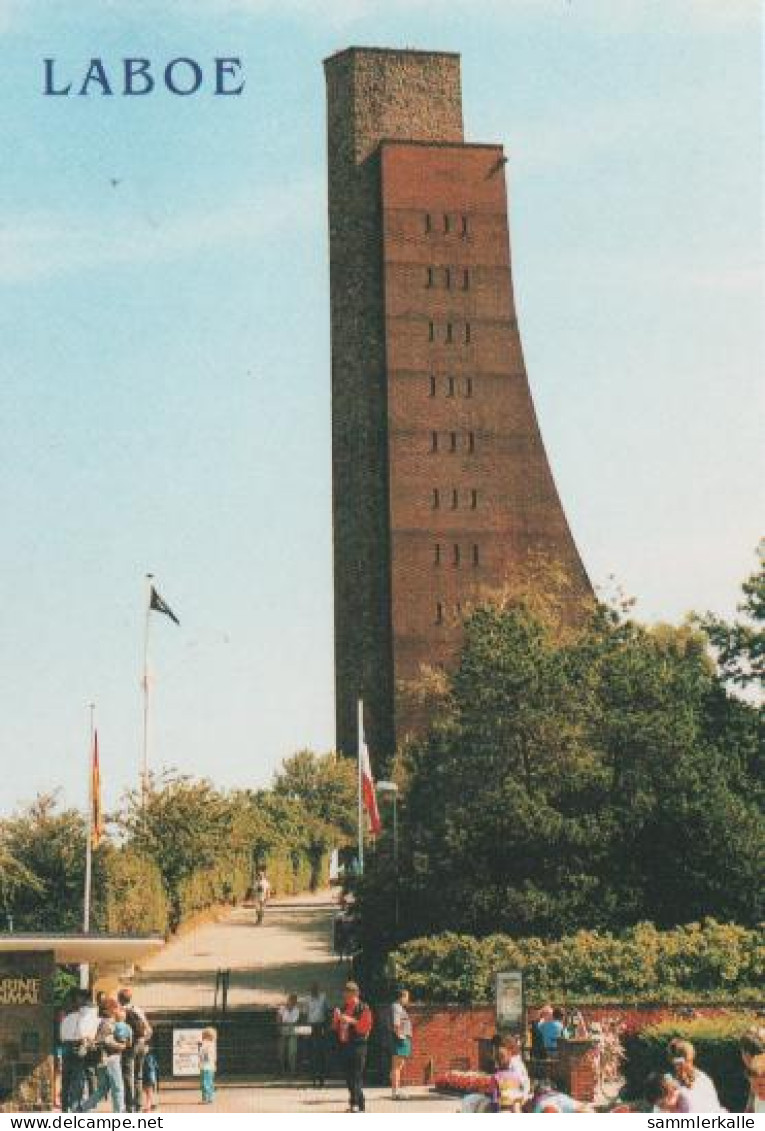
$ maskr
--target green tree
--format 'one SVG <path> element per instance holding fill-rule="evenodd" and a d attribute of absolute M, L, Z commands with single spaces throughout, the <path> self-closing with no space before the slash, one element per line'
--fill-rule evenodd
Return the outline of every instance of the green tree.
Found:
<path fill-rule="evenodd" d="M 619 611 L 599 606 L 576 624 L 543 613 L 519 593 L 509 600 L 477 606 L 466 621 L 463 649 L 429 733 L 402 755 L 404 783 L 400 899 L 406 934 L 453 930 L 482 935 L 498 930 L 552 937 L 581 928 L 617 928 L 650 918 L 665 926 L 707 915 L 755 922 L 757 877 L 764 834 L 760 786 L 752 773 L 757 757 L 757 717 L 750 705 L 730 697 L 708 656 L 704 636 L 690 627 L 642 627 Z M 384 949 L 390 944 L 390 867 L 385 853 L 371 859 L 360 895 L 369 946 Z"/>
<path fill-rule="evenodd" d="M 759 566 L 742 585 L 743 598 L 738 607 L 741 618 L 729 622 L 711 613 L 695 618 L 706 633 L 717 655 L 718 662 L 725 678 L 742 687 L 755 689 L 762 693 L 765 688 L 765 538 L 758 545 L 757 555 Z"/>
<path fill-rule="evenodd" d="M 169 771 L 158 777 L 152 777 L 145 799 L 138 790 L 125 795 L 119 822 L 133 851 L 155 863 L 160 872 L 169 904 L 171 926 L 176 926 L 184 914 L 184 885 L 194 874 L 214 869 L 223 870 L 243 848 L 234 805 L 208 781 L 195 779 L 188 775 Z"/>
<path fill-rule="evenodd" d="M 0 825 L 0 901 L 6 918 L 12 916 L 15 898 L 21 891 L 35 892 L 39 893 L 44 889 L 41 881 L 18 859 L 14 856 L 5 843 L 5 832 Z"/>
<path fill-rule="evenodd" d="M 287 800 L 298 805 L 301 809 L 306 849 L 311 865 L 311 886 L 314 890 L 318 886 L 321 861 L 329 850 L 341 847 L 350 842 L 354 834 L 356 815 L 356 773 L 354 764 L 332 753 L 320 756 L 308 750 L 302 750 L 285 760 L 274 779 L 274 800 Z"/>
<path fill-rule="evenodd" d="M 74 809 L 60 809 L 56 794 L 39 795 L 25 810 L 2 822 L 4 852 L 21 867 L 28 881 L 24 883 L 12 883 L 4 894 L 7 912 L 13 913 L 15 928 L 27 930 L 76 930 L 81 928 L 84 884 L 85 852 L 85 822 L 81 813 Z"/>

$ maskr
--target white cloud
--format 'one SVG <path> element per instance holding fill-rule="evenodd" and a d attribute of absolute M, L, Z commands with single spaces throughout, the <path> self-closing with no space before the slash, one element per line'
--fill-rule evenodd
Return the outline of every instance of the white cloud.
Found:
<path fill-rule="evenodd" d="M 324 187 L 315 179 L 298 182 L 287 188 L 276 188 L 246 201 L 238 201 L 217 210 L 190 211 L 165 219 L 158 219 L 145 212 L 141 215 L 132 211 L 110 224 L 92 215 L 38 212 L 4 220 L 0 226 L 0 283 L 25 283 L 112 264 L 126 264 L 168 261 L 208 249 L 242 245 L 266 239 L 288 226 L 292 230 L 309 226 L 312 216 L 323 215 Z"/>

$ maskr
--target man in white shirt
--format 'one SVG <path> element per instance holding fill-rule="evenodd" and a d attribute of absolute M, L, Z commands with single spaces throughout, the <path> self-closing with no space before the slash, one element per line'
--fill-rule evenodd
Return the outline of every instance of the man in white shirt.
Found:
<path fill-rule="evenodd" d="M 297 995 L 290 994 L 286 1003 L 280 1006 L 278 1010 L 279 1036 L 278 1054 L 281 1068 L 287 1075 L 295 1076 L 297 1063 L 297 1034 L 296 1030 L 300 1017 L 300 1012 Z"/>
<path fill-rule="evenodd" d="M 311 1074 L 314 1086 L 323 1087 L 325 1082 L 326 1072 L 328 1020 L 328 1009 L 326 996 L 320 989 L 318 983 L 313 983 L 307 1001 L 307 1022 L 311 1027 L 310 1046 Z"/>
<path fill-rule="evenodd" d="M 61 1109 L 65 1113 L 71 1111 L 73 1102 L 72 1087 L 75 1070 L 76 1051 L 78 1042 L 79 1003 L 79 995 L 78 991 L 73 991 L 67 999 L 64 1016 L 60 1024 L 60 1038 L 62 1050 Z"/>

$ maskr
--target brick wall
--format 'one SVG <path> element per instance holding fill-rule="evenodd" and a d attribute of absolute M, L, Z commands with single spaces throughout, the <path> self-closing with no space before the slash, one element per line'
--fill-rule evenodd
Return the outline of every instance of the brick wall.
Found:
<path fill-rule="evenodd" d="M 333 535 L 335 611 L 336 743 L 347 756 L 357 752 L 356 701 L 364 697 L 366 735 L 376 764 L 382 770 L 395 747 L 389 562 L 387 408 L 378 145 L 383 137 L 451 138 L 458 141 L 462 136 L 459 59 L 456 55 L 352 48 L 326 60 L 328 127 L 330 279 L 332 359 Z"/>
<path fill-rule="evenodd" d="M 492 1006 L 461 1006 L 412 1004 L 408 1008 L 413 1024 L 413 1055 L 406 1065 L 404 1079 L 409 1084 L 430 1084 L 438 1074 L 455 1068 L 479 1069 L 479 1039 L 493 1037 L 495 1030 L 495 1014 Z M 635 1031 L 677 1015 L 690 1008 L 702 1016 L 717 1016 L 736 1008 L 725 1005 L 709 1005 L 676 1007 L 665 1005 L 635 1006 L 615 1004 L 600 1006 L 569 1006 L 579 1009 L 588 1022 L 618 1017 L 629 1031 Z M 565 1070 L 573 1095 L 586 1100 L 594 1085 L 594 1065 L 587 1048 L 574 1048 L 581 1042 L 569 1042 L 571 1055 Z M 536 1020 L 538 1010 L 531 1008 L 528 1012 L 529 1024 Z"/>
<path fill-rule="evenodd" d="M 502 587 L 533 554 L 543 553 L 565 566 L 579 595 L 590 595 L 589 583 L 566 522 L 541 439 L 528 384 L 516 318 L 511 275 L 504 156 L 500 145 L 464 145 L 458 55 L 352 48 L 327 59 L 334 534 L 336 714 L 337 746 L 347 754 L 356 753 L 356 700 L 364 697 L 366 731 L 373 759 L 382 774 L 397 742 L 428 720 L 411 711 L 411 696 L 394 694 L 419 675 L 422 664 L 451 666 L 460 645 L 462 617 L 478 594 Z"/>
<path fill-rule="evenodd" d="M 435 144 L 384 141 L 381 150 L 390 484 L 391 568 L 395 685 L 416 679 L 423 664 L 449 663 L 461 645 L 461 620 L 472 602 L 487 590 L 501 589 L 534 553 L 560 561 L 584 595 L 590 588 L 565 518 L 543 446 L 526 377 L 511 280 L 504 155 L 501 145 Z M 403 699 L 395 715 L 398 738 L 414 727 Z"/>

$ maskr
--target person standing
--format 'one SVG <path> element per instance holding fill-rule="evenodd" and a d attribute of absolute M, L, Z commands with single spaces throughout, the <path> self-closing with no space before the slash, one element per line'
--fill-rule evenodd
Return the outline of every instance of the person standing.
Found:
<path fill-rule="evenodd" d="M 312 983 L 307 1001 L 307 1023 L 311 1028 L 310 1043 L 310 1055 L 312 1082 L 314 1086 L 323 1087 L 325 1082 L 326 1075 L 328 1006 L 326 996 L 320 989 L 318 983 Z"/>
<path fill-rule="evenodd" d="M 366 1065 L 368 1041 L 372 1029 L 373 1021 L 370 1007 L 361 1000 L 359 986 L 350 980 L 345 986 L 342 1006 L 334 1010 L 332 1027 L 338 1041 L 344 1076 L 349 1092 L 349 1111 L 365 1112 L 365 1099 L 363 1091 L 364 1074 Z"/>
<path fill-rule="evenodd" d="M 255 892 L 256 920 L 257 925 L 261 925 L 264 919 L 266 905 L 271 895 L 271 885 L 265 870 L 261 868 L 256 875 Z"/>
<path fill-rule="evenodd" d="M 147 1112 L 157 1110 L 157 1100 L 159 1085 L 159 1070 L 157 1058 L 150 1048 L 144 1058 L 143 1065 L 142 1085 L 143 1101 L 142 1111 Z"/>
<path fill-rule="evenodd" d="M 64 1010 L 64 1014 L 59 1023 L 59 1043 L 61 1050 L 61 1078 L 60 1105 L 62 1112 L 72 1111 L 72 1104 L 79 1101 L 81 1093 L 74 1096 L 73 1084 L 78 1074 L 79 1046 L 78 1038 L 79 1016 L 79 991 L 74 990 L 68 995 Z"/>
<path fill-rule="evenodd" d="M 217 1068 L 217 1038 L 216 1031 L 212 1028 L 205 1028 L 202 1032 L 202 1036 L 199 1045 L 200 1084 L 202 1096 L 202 1103 L 213 1103 L 215 1096 L 215 1076 Z"/>
<path fill-rule="evenodd" d="M 297 1043 L 298 1039 L 296 1030 L 300 1017 L 300 1012 L 297 995 L 291 993 L 286 1002 L 278 1008 L 278 1023 L 279 1027 L 278 1042 L 278 1057 L 281 1070 L 287 1075 L 295 1076 L 297 1067 Z"/>
<path fill-rule="evenodd" d="M 107 1096 L 111 1097 L 113 1112 L 124 1113 L 124 1089 L 121 1057 L 128 1042 L 119 1040 L 116 1036 L 114 1014 L 118 1007 L 116 999 L 104 998 L 99 1010 L 99 1021 L 95 1042 L 99 1055 L 95 1090 L 79 1109 L 83 1113 L 91 1111 Z"/>
<path fill-rule="evenodd" d="M 138 1112 L 141 1108 L 141 1098 L 144 1061 L 153 1032 L 144 1011 L 132 1001 L 132 990 L 128 987 L 123 987 L 118 992 L 117 999 L 125 1014 L 125 1019 L 131 1030 L 132 1044 L 123 1055 L 123 1078 L 125 1093 L 126 1112 Z"/>
<path fill-rule="evenodd" d="M 412 1024 L 407 1008 L 410 999 L 409 990 L 400 988 L 396 999 L 391 1008 L 392 1047 L 390 1080 L 392 1092 L 392 1099 L 397 1100 L 401 1098 L 401 1077 L 405 1061 L 412 1056 Z"/>

